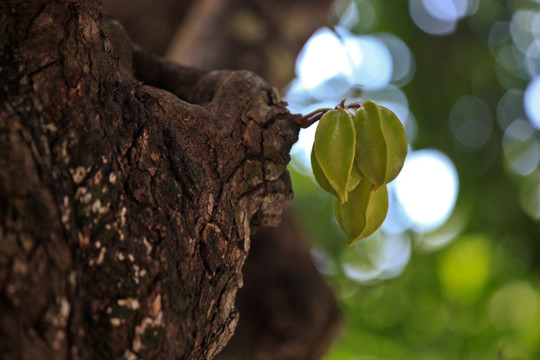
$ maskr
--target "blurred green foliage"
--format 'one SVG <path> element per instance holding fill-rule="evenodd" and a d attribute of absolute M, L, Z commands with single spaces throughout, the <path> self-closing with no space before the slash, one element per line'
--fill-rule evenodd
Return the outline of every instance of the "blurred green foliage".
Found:
<path fill-rule="evenodd" d="M 523 103 L 519 95 L 510 110 L 501 107 L 501 100 L 510 93 L 522 94 L 534 75 L 526 71 L 521 58 L 507 59 L 505 47 L 513 47 L 510 33 L 493 42 L 495 23 L 508 24 L 519 10 L 532 10 L 540 13 L 540 3 L 532 1 L 489 0 L 469 1 L 478 7 L 458 22 L 455 31 L 443 36 L 432 35 L 420 30 L 409 14 L 409 1 L 352 0 L 340 2 L 332 22 L 337 23 L 353 1 L 360 18 L 350 29 L 354 34 L 392 33 L 406 43 L 417 62 L 413 79 L 401 88 L 408 98 L 409 108 L 416 120 L 416 134 L 411 144 L 414 149 L 437 148 L 452 158 L 459 175 L 459 195 L 453 214 L 442 227 L 429 233 L 417 233 L 409 229 L 398 235 L 410 242 L 411 257 L 403 266 L 363 279 L 346 270 L 351 263 L 365 273 L 374 269 L 373 254 L 381 256 L 381 237 L 397 236 L 378 232 L 366 242 L 349 248 L 345 237 L 334 220 L 331 198 L 318 187 L 302 163 L 294 160 L 290 167 L 295 195 L 293 206 L 299 220 L 310 236 L 314 249 L 314 259 L 336 291 L 344 315 L 345 329 L 325 360 L 396 359 L 426 360 L 451 359 L 540 359 L 540 229 L 537 210 L 540 199 L 540 174 L 537 160 L 525 174 L 511 170 L 512 153 L 529 149 L 525 143 L 505 147 L 504 143 L 514 139 L 509 131 L 512 124 L 521 119 L 521 138 L 537 145 L 539 134 L 524 115 Z M 450 118 L 455 105 L 465 95 L 488 106 L 493 125 L 480 146 L 470 146 L 453 132 Z M 439 247 L 434 240 L 445 237 L 452 241 L 442 241 Z"/>

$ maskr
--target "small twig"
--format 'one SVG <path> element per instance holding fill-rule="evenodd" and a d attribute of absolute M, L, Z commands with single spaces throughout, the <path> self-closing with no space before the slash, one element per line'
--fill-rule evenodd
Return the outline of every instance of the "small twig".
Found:
<path fill-rule="evenodd" d="M 331 108 L 320 108 L 306 115 L 296 114 L 294 120 L 298 124 L 300 128 L 307 128 L 316 122 L 321 119 L 321 117 L 329 111 L 334 110 Z M 334 109 L 357 109 L 361 107 L 361 105 L 357 103 L 353 103 L 348 105 L 345 105 L 346 98 L 343 98 L 340 103 L 336 105 Z"/>
<path fill-rule="evenodd" d="M 301 128 L 307 128 L 317 121 L 327 112 L 334 109 L 330 108 L 322 108 L 314 111 L 306 115 L 296 114 L 295 117 L 295 121 L 300 127 Z"/>

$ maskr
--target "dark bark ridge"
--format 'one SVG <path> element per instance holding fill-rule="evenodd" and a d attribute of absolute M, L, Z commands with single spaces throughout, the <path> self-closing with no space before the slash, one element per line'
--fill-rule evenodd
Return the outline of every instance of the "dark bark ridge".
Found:
<path fill-rule="evenodd" d="M 291 115 L 262 80 L 250 72 L 205 72 L 178 67 L 136 50 L 133 58 L 136 77 L 131 72 L 131 46 L 114 21 L 103 22 L 99 5 L 90 1 L 8 2 L 0 6 L 0 268 L 0 352 L 11 358 L 161 358 L 210 359 L 226 344 L 236 326 L 235 294 L 242 282 L 241 269 L 249 248 L 250 235 L 255 226 L 276 224 L 292 195 L 289 176 L 286 170 L 290 148 L 297 138 L 298 128 Z"/>

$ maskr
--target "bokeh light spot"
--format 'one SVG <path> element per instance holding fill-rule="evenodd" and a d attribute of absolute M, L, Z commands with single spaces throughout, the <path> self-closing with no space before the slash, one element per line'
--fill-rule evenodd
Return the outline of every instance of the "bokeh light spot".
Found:
<path fill-rule="evenodd" d="M 458 240 L 442 253 L 437 269 L 438 276 L 441 284 L 444 295 L 449 299 L 461 303 L 469 303 L 477 298 L 486 282 L 490 274 L 491 253 L 489 244 L 489 240 L 482 236 L 471 235 Z"/>
<path fill-rule="evenodd" d="M 344 10 L 339 8 L 340 3 L 336 4 L 339 5 L 335 7 L 336 12 L 339 17 L 339 21 L 338 26 L 345 28 L 350 29 L 357 25 L 359 20 L 359 15 L 358 8 L 355 2 L 351 1 Z"/>
<path fill-rule="evenodd" d="M 493 126 L 493 121 L 490 109 L 486 104 L 476 97 L 466 95 L 460 98 L 454 105 L 449 116 L 449 123 L 452 133 L 457 141 L 469 149 L 478 149 L 486 143 L 491 135 Z"/>
<path fill-rule="evenodd" d="M 360 62 L 359 58 L 354 59 L 352 55 L 346 54 L 343 45 L 337 37 L 328 28 L 324 28 L 317 31 L 307 42 L 298 57 L 296 67 L 296 72 L 302 83 L 308 89 L 313 88 L 327 80 L 337 76 L 348 75 L 352 75 L 351 61 Z"/>
<path fill-rule="evenodd" d="M 354 251 L 350 251 L 344 254 L 344 258 L 342 264 L 343 270 L 348 277 L 359 282 L 371 282 L 377 279 L 386 279 L 398 276 L 403 270 L 410 258 L 411 252 L 411 244 L 409 239 L 401 234 L 381 236 L 377 233 L 357 243 L 353 247 Z"/>
<path fill-rule="evenodd" d="M 534 40 L 533 27 L 534 21 L 536 13 L 534 11 L 524 10 L 519 10 L 514 13 L 511 21 L 510 28 L 510 33 L 514 43 L 522 52 L 526 52 L 530 44 Z"/>
<path fill-rule="evenodd" d="M 490 318 L 494 325 L 501 330 L 522 329 L 526 327 L 534 318 L 538 310 L 538 297 L 535 290 L 530 283 L 523 281 L 516 281 L 504 287 L 496 292 L 491 299 L 489 305 L 489 312 Z"/>
<path fill-rule="evenodd" d="M 505 45 L 498 52 L 496 57 L 496 61 L 509 71 L 515 77 L 524 79 L 529 77 L 528 76 L 525 70 L 525 55 L 517 48 L 513 45 Z"/>
<path fill-rule="evenodd" d="M 391 77 L 391 81 L 395 84 L 402 86 L 410 82 L 413 77 L 415 69 L 415 60 L 408 46 L 398 37 L 392 34 L 385 33 L 377 35 L 377 39 L 381 41 L 387 48 L 392 58 L 393 70 Z"/>
<path fill-rule="evenodd" d="M 533 123 L 536 128 L 540 129 L 540 76 L 534 78 L 528 86 L 525 92 L 524 99 L 524 105 L 526 113 L 529 119 Z"/>
<path fill-rule="evenodd" d="M 445 35 L 450 34 L 454 32 L 457 26 L 457 21 L 447 21 L 435 18 L 428 12 L 423 3 L 422 0 L 410 0 L 409 7 L 409 11 L 412 19 L 417 26 L 422 30 L 427 33 L 434 35 Z"/>
<path fill-rule="evenodd" d="M 540 40 L 536 40 L 531 43 L 525 54 L 526 56 L 525 58 L 528 74 L 533 77 L 540 74 Z"/>
<path fill-rule="evenodd" d="M 456 21 L 465 16 L 467 12 L 468 3 L 467 0 L 422 0 L 422 3 L 429 14 L 435 18 L 445 21 Z"/>
<path fill-rule="evenodd" d="M 503 45 L 508 42 L 509 36 L 509 23 L 506 21 L 497 21 L 491 26 L 488 37 L 488 43 L 491 50 L 493 54 L 497 54 L 496 53 L 495 49 Z"/>
<path fill-rule="evenodd" d="M 502 96 L 497 105 L 497 120 L 501 128 L 505 129 L 509 126 L 516 120 L 521 118 L 525 118 L 526 116 L 523 106 L 524 102 L 524 92 L 519 89 L 510 89 Z"/>
<path fill-rule="evenodd" d="M 452 161 L 444 154 L 436 150 L 422 150 L 413 152 L 408 155 L 401 173 L 395 180 L 396 195 L 413 229 L 417 231 L 428 231 L 438 227 L 448 218 L 454 208 L 458 191 L 458 176 Z"/>
<path fill-rule="evenodd" d="M 503 137 L 503 152 L 508 165 L 511 171 L 520 176 L 525 176 L 533 172 L 537 167 L 540 160 L 540 141 L 531 124 L 524 120 L 516 120 L 506 130 Z"/>
<path fill-rule="evenodd" d="M 392 56 L 385 44 L 374 36 L 357 36 L 352 34 L 344 28 L 336 27 L 334 31 L 327 28 L 320 29 L 310 38 L 297 58 L 296 70 L 299 80 L 307 90 L 313 89 L 322 84 L 336 78 L 341 78 L 351 86 L 357 86 L 366 89 L 375 89 L 382 88 L 388 84 L 392 78 L 393 70 Z"/>
<path fill-rule="evenodd" d="M 359 47 L 359 51 L 364 57 L 364 62 L 355 68 L 354 84 L 367 89 L 375 89 L 382 88 L 390 82 L 392 74 L 393 68 L 392 58 L 389 51 L 383 43 L 374 37 L 365 37 L 357 40 L 357 46 Z M 351 43 L 351 49 L 354 43 Z"/>
<path fill-rule="evenodd" d="M 468 15 L 474 14 L 478 10 L 479 0 L 410 0 L 409 9 L 412 19 L 419 28 L 427 33 L 435 35 L 446 35 L 454 32 L 457 26 L 458 21 Z"/>
<path fill-rule="evenodd" d="M 540 173 L 537 171 L 526 178 L 520 185 L 520 202 L 523 209 L 533 220 L 540 220 Z"/>

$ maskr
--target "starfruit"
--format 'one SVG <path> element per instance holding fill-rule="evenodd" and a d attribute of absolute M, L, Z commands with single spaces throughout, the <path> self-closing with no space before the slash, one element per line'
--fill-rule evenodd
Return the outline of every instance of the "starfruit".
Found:
<path fill-rule="evenodd" d="M 360 183 L 362 176 L 360 171 L 354 162 L 351 171 L 351 173 L 348 184 L 348 192 L 350 192 L 355 189 L 358 184 Z"/>
<path fill-rule="evenodd" d="M 311 154 L 311 159 L 312 169 L 314 176 L 320 186 L 325 190 L 338 198 L 337 194 L 329 183 L 321 169 L 318 161 L 315 156 L 315 152 L 313 150 Z M 352 191 L 359 183 L 361 178 L 361 174 L 357 166 L 353 163 L 349 180 L 347 186 L 347 192 Z"/>
<path fill-rule="evenodd" d="M 388 209 L 388 195 L 386 185 L 382 185 L 376 191 L 373 184 L 367 178 L 363 177 L 357 187 L 349 193 L 348 202 L 342 203 L 336 200 L 335 210 L 336 219 L 348 237 L 348 243 L 351 245 L 375 232 L 382 224 L 386 216 Z"/>
<path fill-rule="evenodd" d="M 330 110 L 322 116 L 317 127 L 311 157 L 312 166 L 315 178 L 321 187 L 338 198 L 341 203 L 347 201 L 349 191 L 357 185 L 359 176 L 356 171 L 351 178 L 351 174 L 353 170 L 356 138 L 352 116 L 346 109 Z"/>
<path fill-rule="evenodd" d="M 407 141 L 404 129 L 400 121 L 392 111 L 371 101 L 367 101 L 363 105 L 356 113 L 354 120 L 354 124 L 356 132 L 356 143 L 355 162 L 363 176 L 367 177 L 376 188 L 388 183 L 396 177 L 402 168 L 407 152 Z"/>

